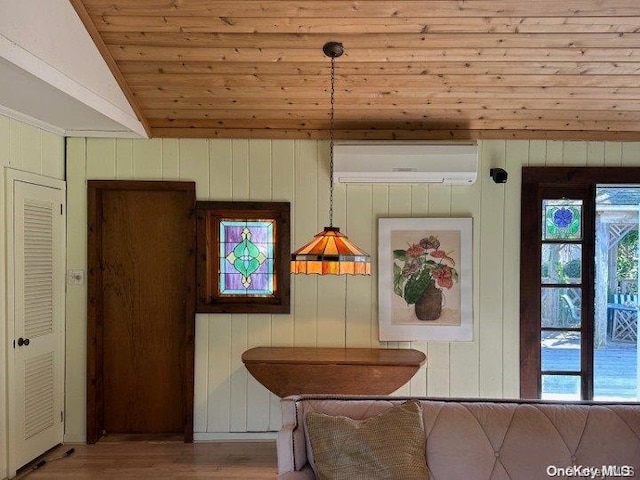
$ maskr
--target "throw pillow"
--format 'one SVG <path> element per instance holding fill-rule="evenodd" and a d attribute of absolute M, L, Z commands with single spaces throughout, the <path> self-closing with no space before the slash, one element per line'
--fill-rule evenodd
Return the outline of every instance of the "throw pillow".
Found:
<path fill-rule="evenodd" d="M 410 400 L 379 415 L 363 420 L 356 420 L 342 416 L 331 416 L 315 412 L 309 412 L 306 417 L 307 429 L 313 455 L 316 474 L 319 480 L 428 480 L 425 452 L 425 435 L 420 403 Z"/>

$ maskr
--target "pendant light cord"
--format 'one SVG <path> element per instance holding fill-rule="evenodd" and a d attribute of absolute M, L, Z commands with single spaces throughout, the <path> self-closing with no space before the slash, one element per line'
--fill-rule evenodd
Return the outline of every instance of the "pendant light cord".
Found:
<path fill-rule="evenodd" d="M 334 106 L 335 84 L 335 57 L 331 56 L 331 76 L 330 99 L 330 190 L 329 213 L 329 226 L 333 228 L 333 193 L 334 187 L 333 183 L 334 163 Z"/>

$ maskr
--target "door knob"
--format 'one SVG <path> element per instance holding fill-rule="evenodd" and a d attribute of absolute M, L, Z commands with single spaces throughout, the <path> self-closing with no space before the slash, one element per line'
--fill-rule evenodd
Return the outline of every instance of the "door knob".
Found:
<path fill-rule="evenodd" d="M 27 338 L 28 339 L 19 338 L 18 341 L 18 346 L 28 346 L 30 342 L 31 341 Z"/>

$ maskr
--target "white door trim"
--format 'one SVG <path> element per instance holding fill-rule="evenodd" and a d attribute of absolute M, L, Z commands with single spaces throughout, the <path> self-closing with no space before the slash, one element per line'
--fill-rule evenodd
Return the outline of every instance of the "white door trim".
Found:
<path fill-rule="evenodd" d="M 14 276 L 15 262 L 13 255 L 15 245 L 13 237 L 10 233 L 14 231 L 14 198 L 16 182 L 22 182 L 40 186 L 54 188 L 66 193 L 66 182 L 58 179 L 37 174 L 11 169 L 5 167 L 5 215 L 6 223 L 5 227 L 6 261 L 6 325 L 4 342 L 6 354 L 0 357 L 0 367 L 4 367 L 6 374 L 6 383 L 0 388 L 0 392 L 15 383 L 15 368 L 12 361 L 8 361 L 13 351 L 13 340 L 15 336 L 14 326 L 15 296 L 15 286 L 11 280 Z M 6 476 L 11 479 L 16 473 L 16 469 L 21 465 L 16 465 L 15 456 L 12 447 L 12 432 L 15 432 L 17 417 L 11 413 L 15 410 L 14 392 L 9 388 L 0 398 L 0 410 L 7 413 L 0 421 L 1 428 L 3 419 L 5 424 L 5 429 L 0 428 L 0 432 L 7 432 L 6 441 Z M 66 232 L 66 205 L 63 215 L 63 228 Z M 63 235 L 63 247 L 66 243 L 66 239 Z M 63 248 L 63 253 L 66 258 L 66 249 Z M 64 328 L 62 334 L 64 338 Z"/>

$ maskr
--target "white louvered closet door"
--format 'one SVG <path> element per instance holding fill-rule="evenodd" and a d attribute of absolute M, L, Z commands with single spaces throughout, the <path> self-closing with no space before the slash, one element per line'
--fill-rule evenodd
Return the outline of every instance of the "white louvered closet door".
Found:
<path fill-rule="evenodd" d="M 10 444 L 12 466 L 17 469 L 63 441 L 64 428 L 63 415 L 64 389 L 64 292 L 65 280 L 64 239 L 65 231 L 63 209 L 65 195 L 63 190 L 15 180 L 13 200 L 12 258 L 14 267 L 11 272 L 13 287 L 13 373 L 10 388 L 11 427 Z"/>

